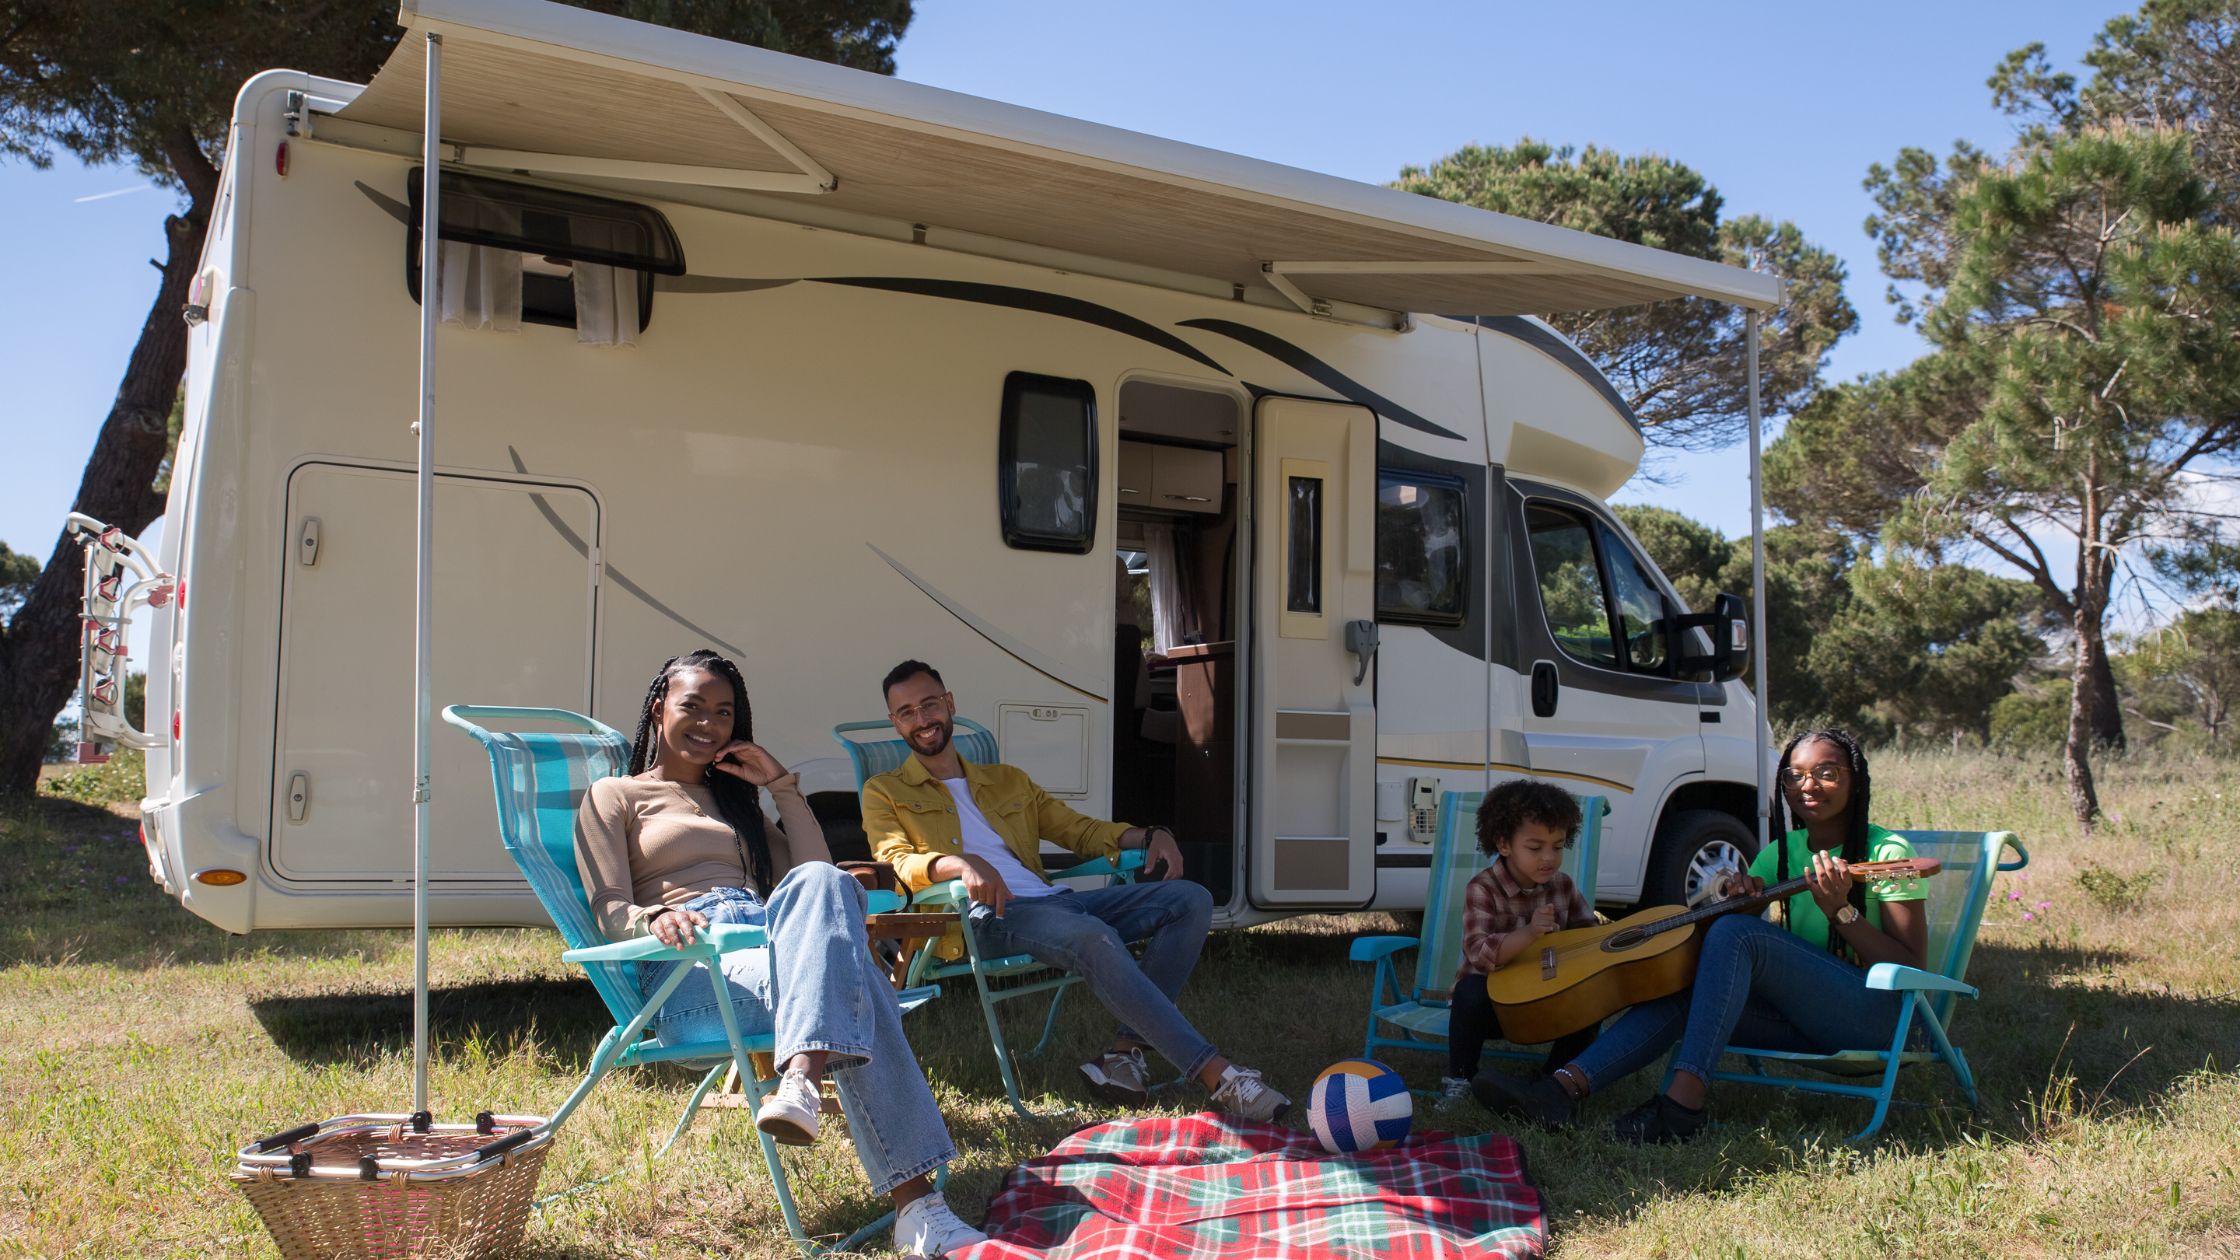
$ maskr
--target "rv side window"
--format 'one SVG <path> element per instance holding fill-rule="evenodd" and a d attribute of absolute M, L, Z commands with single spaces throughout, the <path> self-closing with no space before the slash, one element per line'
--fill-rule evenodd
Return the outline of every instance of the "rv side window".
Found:
<path fill-rule="evenodd" d="M 1578 513 L 1535 501 L 1526 506 L 1526 523 L 1545 621 L 1562 652 L 1576 660 L 1612 669 L 1621 668 L 1610 626 L 1603 579 L 1596 552 L 1593 525 Z"/>
<path fill-rule="evenodd" d="M 1666 605 L 1663 596 L 1624 541 L 1606 525 L 1598 525 L 1607 564 L 1616 619 L 1629 668 L 1642 673 L 1665 673 L 1670 659 L 1665 630 Z"/>
<path fill-rule="evenodd" d="M 999 484 L 1001 527 L 1005 543 L 1014 548 L 1085 554 L 1091 546 L 1096 515 L 1095 392 L 1087 382 L 1014 372 L 1005 379 L 999 449 Z"/>
<path fill-rule="evenodd" d="M 520 322 L 570 328 L 585 328 L 578 309 L 578 292 L 589 292 L 603 314 L 589 323 L 599 341 L 610 338 L 613 325 L 634 321 L 639 333 L 649 327 L 655 275 L 683 275 L 686 265 L 674 229 L 658 211 L 635 203 L 452 171 L 443 172 L 440 237 L 470 271 L 464 289 L 479 291 L 493 286 L 480 270 L 480 250 L 519 256 Z M 415 303 L 421 300 L 420 249 L 424 173 L 416 168 L 408 174 L 407 288 Z M 459 302 L 458 317 L 473 326 L 482 318 L 481 302 L 500 297 L 501 280 L 490 293 L 464 297 L 446 287 L 447 319 Z"/>
<path fill-rule="evenodd" d="M 1385 469 L 1379 473 L 1376 521 L 1378 620 L 1403 624 L 1460 625 L 1464 619 L 1467 593 L 1466 492 L 1460 479 L 1408 470 Z"/>

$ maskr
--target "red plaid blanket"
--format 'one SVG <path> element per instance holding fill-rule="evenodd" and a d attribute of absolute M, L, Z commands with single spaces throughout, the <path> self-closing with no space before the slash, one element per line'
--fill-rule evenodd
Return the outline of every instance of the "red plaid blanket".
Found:
<path fill-rule="evenodd" d="M 1158 1117 L 1118 1121 L 1086 1128 L 1011 1173 L 991 1204 L 985 1228 L 991 1240 L 960 1253 L 974 1260 L 1142 1260 L 1185 1256 L 1210 1258 L 1283 1257 L 1293 1260 L 1373 1256 L 1383 1260 L 1475 1260 L 1480 1257 L 1538 1257 L 1545 1253 L 1541 1198 L 1525 1176 L 1521 1151 L 1513 1140 L 1499 1134 L 1462 1138 L 1423 1132 L 1391 1148 L 1350 1156 L 1329 1156 L 1311 1136 L 1268 1125 L 1231 1121 L 1206 1113 L 1184 1118 Z"/>

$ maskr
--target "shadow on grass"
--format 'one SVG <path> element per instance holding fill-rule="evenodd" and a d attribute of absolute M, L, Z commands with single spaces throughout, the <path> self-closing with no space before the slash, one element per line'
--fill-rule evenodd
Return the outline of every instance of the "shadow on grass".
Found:
<path fill-rule="evenodd" d="M 431 1054 L 447 1054 L 471 1039 L 494 1056 L 533 1046 L 566 1070 L 582 1071 L 599 1041 L 614 1026 L 611 1015 L 587 979 L 523 979 L 430 988 Z M 412 1024 L 412 993 L 408 990 L 382 989 L 254 996 L 247 1006 L 276 1046 L 291 1058 L 305 1063 L 362 1065 L 408 1041 Z"/>

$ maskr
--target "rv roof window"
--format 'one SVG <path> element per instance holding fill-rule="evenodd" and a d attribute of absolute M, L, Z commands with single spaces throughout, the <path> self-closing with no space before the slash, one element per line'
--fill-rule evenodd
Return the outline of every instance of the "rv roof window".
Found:
<path fill-rule="evenodd" d="M 1379 471 L 1376 523 L 1378 620 L 1402 624 L 1459 625 L 1464 621 L 1468 588 L 1468 565 L 1466 492 L 1461 479 L 1409 470 L 1385 469 Z"/>
<path fill-rule="evenodd" d="M 1089 383 L 1015 371 L 1006 378 L 1003 396 L 998 470 L 1001 528 L 1005 543 L 1012 548 L 1084 553 L 1090 549 L 1096 516 L 1095 395 Z"/>
<path fill-rule="evenodd" d="M 522 321 L 571 328 L 579 327 L 574 269 L 580 264 L 623 269 L 636 290 L 636 323 L 642 333 L 650 324 L 655 274 L 680 275 L 686 270 L 680 244 L 666 218 L 652 208 L 628 202 L 449 171 L 442 173 L 441 238 L 448 241 L 522 253 Z M 416 167 L 408 176 L 407 286 L 413 301 L 421 300 L 420 233 L 423 175 Z"/>

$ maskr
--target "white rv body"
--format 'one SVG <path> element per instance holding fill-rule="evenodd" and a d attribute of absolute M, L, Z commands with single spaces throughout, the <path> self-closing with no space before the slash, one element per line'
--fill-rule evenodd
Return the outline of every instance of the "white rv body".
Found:
<path fill-rule="evenodd" d="M 735 658 L 750 684 L 754 735 L 788 764 L 844 841 L 855 784 L 830 728 L 883 715 L 878 678 L 906 656 L 937 664 L 966 716 L 997 731 L 1005 755 L 1080 810 L 1102 816 L 1134 794 L 1171 810 L 1197 868 L 1233 925 L 1312 908 L 1420 908 L 1431 835 L 1418 801 L 1530 773 L 1609 800 L 1598 877 L 1605 902 L 1643 895 L 1660 826 L 1698 858 L 1705 816 L 1753 819 L 1752 700 L 1738 684 L 1660 677 L 1569 656 L 1543 618 L 1526 513 L 1600 529 L 1605 567 L 1624 549 L 1673 612 L 1685 611 L 1603 502 L 1638 466 L 1642 434 L 1591 365 L 1542 323 L 1520 318 L 1374 320 L 1340 304 L 1321 315 L 1143 268 L 819 214 L 750 213 L 716 196 L 629 180 L 540 176 L 531 184 L 587 191 L 658 211 L 682 246 L 686 275 L 661 278 L 635 346 L 588 346 L 568 327 L 439 330 L 434 688 L 437 703 L 563 706 L 633 731 L 648 679 L 668 655 L 708 646 Z M 412 537 L 418 310 L 406 282 L 414 137 L 326 121 L 359 87 L 272 71 L 242 91 L 199 286 L 180 441 L 158 565 L 181 582 L 177 598 L 152 612 L 145 831 L 153 875 L 190 909 L 227 930 L 405 925 L 411 921 Z M 1092 448 L 1084 550 L 1007 545 L 999 457 L 1013 379 L 1082 390 Z M 498 841 L 487 764 L 470 740 L 439 727 L 434 743 L 431 921 L 455 926 L 545 921 Z M 1162 525 L 1190 537 L 1193 637 L 1152 672 L 1152 703 L 1133 705 L 1115 557 L 1150 553 Z M 1461 574 L 1462 609 L 1441 625 L 1388 616 L 1396 539 L 1376 526 L 1378 489 L 1409 500 L 1445 487 L 1464 519 L 1424 527 Z M 1347 651 L 1346 621 L 1377 622 L 1374 651 Z M 1535 714 L 1534 670 L 1557 682 L 1553 715 Z M 1323 516 L 1311 527 L 1282 500 L 1309 493 Z M 1142 505 L 1166 483 L 1175 506 Z"/>

